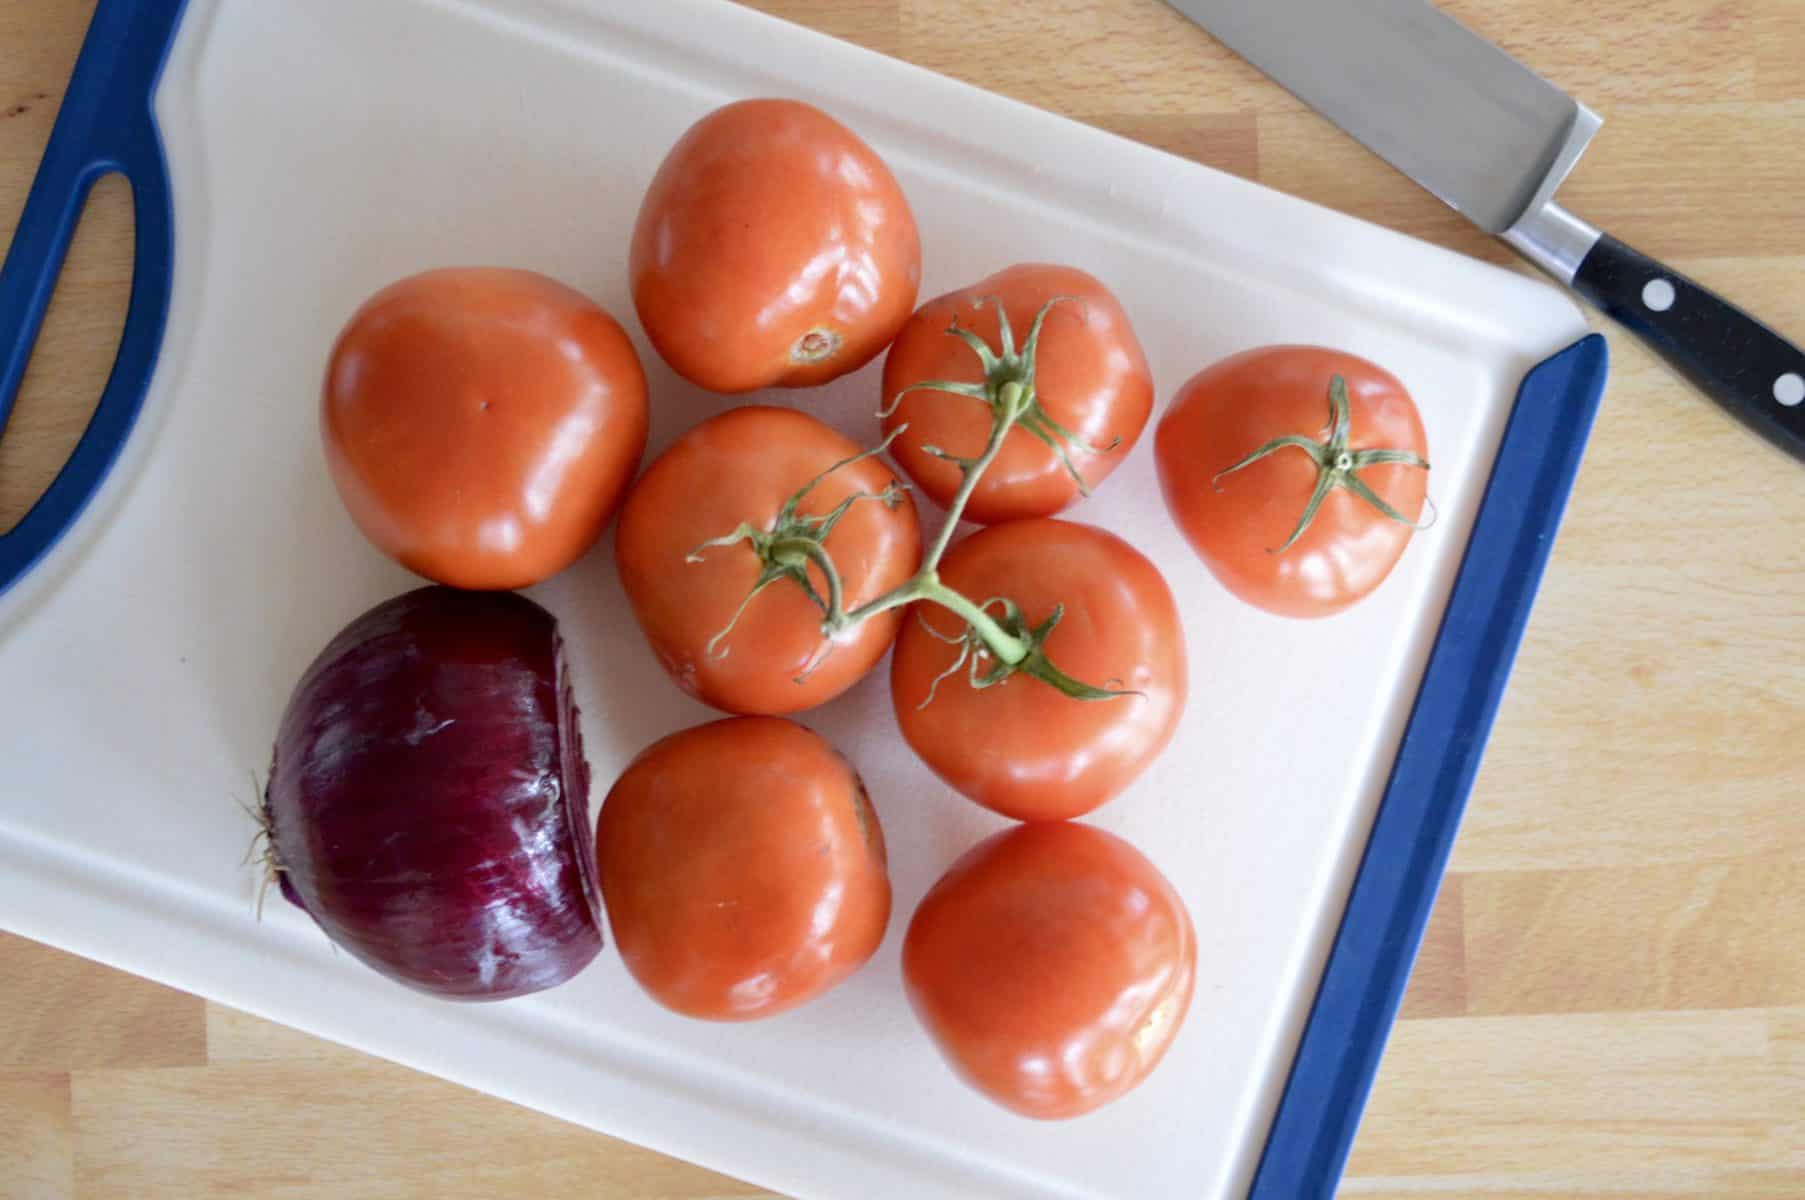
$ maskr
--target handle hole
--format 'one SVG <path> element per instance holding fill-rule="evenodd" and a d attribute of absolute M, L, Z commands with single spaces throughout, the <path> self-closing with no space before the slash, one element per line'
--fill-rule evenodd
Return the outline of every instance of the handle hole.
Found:
<path fill-rule="evenodd" d="M 90 192 L 11 415 L 0 433 L 0 536 L 14 528 L 51 484 L 88 425 L 110 375 L 124 328 L 133 277 L 134 219 L 131 187 L 123 175 L 113 174 L 101 179 Z"/>

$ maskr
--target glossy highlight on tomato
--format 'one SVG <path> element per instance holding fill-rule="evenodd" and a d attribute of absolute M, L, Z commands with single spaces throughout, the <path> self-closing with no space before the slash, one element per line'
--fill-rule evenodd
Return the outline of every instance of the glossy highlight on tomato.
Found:
<path fill-rule="evenodd" d="M 1128 543 L 1103 529 L 1045 518 L 991 526 L 954 545 L 938 572 L 945 584 L 971 598 L 1007 597 L 1019 605 L 1030 623 L 1040 623 L 1061 605 L 1064 615 L 1045 642 L 1044 651 L 1065 673 L 1093 684 L 1134 693 L 1110 699 L 1075 700 L 1039 679 L 1019 673 L 984 689 L 974 688 L 963 672 L 952 672 L 960 651 L 946 640 L 961 632 L 957 618 L 921 603 L 898 637 L 891 672 L 892 700 L 905 739 L 933 771 L 954 788 L 989 809 L 1020 820 L 1060 820 L 1088 813 L 1126 789 L 1167 746 L 1181 717 L 1189 690 L 1184 638 L 1176 601 L 1156 566 Z"/>
<path fill-rule="evenodd" d="M 912 918 L 903 949 L 903 973 L 913 1009 L 956 1074 L 990 1099 L 1024 1116 L 1049 1120 L 1076 1117 L 1117 1099 L 1142 1082 L 1161 1060 L 1184 1022 L 1194 985 L 1197 942 L 1184 902 L 1160 872 L 1126 841 L 1087 825 L 1061 822 L 1022 825 L 993 836 L 962 856 L 928 893 Z"/>
<path fill-rule="evenodd" d="M 456 268 L 429 272 L 400 281 L 375 295 L 355 314 L 334 347 L 324 386 L 321 425 L 328 466 L 343 502 L 357 525 L 378 548 L 427 579 L 465 589 L 502 590 L 530 587 L 574 563 L 602 534 L 644 453 L 648 426 L 646 381 L 631 341 L 613 318 L 583 295 L 540 274 L 508 269 Z"/>
<path fill-rule="evenodd" d="M 1152 376 L 1144 352 L 1119 301 L 1100 281 L 1078 269 L 1050 264 L 1022 264 L 925 303 L 908 321 L 886 357 L 883 388 L 886 403 L 902 397 L 885 418 L 886 433 L 907 426 L 892 450 L 903 470 L 935 502 L 945 508 L 962 482 L 957 465 L 928 452 L 928 446 L 971 458 L 983 450 L 992 427 L 992 412 L 981 400 L 937 390 L 903 391 L 929 381 L 982 384 L 986 375 L 970 346 L 947 331 L 955 322 L 1000 351 L 1001 324 L 995 303 L 1000 300 L 1019 350 L 1044 306 L 1057 301 L 1046 316 L 1037 348 L 1033 387 L 1053 438 L 1066 452 L 1031 431 L 1032 420 L 1009 431 L 1001 452 L 978 484 L 963 517 L 982 524 L 1057 514 L 1101 483 L 1131 453 L 1150 416 L 1154 397 Z"/>
<path fill-rule="evenodd" d="M 661 356 L 679 375 L 711 391 L 733 394 L 774 386 L 813 387 L 860 368 L 882 351 L 908 317 L 919 291 L 921 248 L 916 223 L 903 192 L 883 160 L 853 132 L 815 107 L 791 100 L 755 99 L 728 105 L 701 119 L 669 152 L 643 202 L 631 241 L 631 288 L 642 324 Z"/>
<path fill-rule="evenodd" d="M 844 980 L 875 953 L 888 923 L 891 895 L 882 829 L 856 770 L 819 736 L 789 720 L 735 717 L 670 735 L 639 755 L 615 784 L 602 806 L 595 837 L 598 871 L 611 928 L 623 961 L 642 988 L 664 1007 L 695 1018 L 740 1021 L 774 1015 L 816 997 Z"/>
<path fill-rule="evenodd" d="M 1154 446 L 1162 487 L 1171 516 L 1210 570 L 1233 594 L 1262 609 L 1289 617 L 1324 617 L 1344 610 L 1375 591 L 1400 560 L 1425 509 L 1428 483 L 1426 434 L 1416 405 L 1399 379 L 1375 364 L 1345 352 L 1309 346 L 1276 346 L 1251 350 L 1225 360 L 1196 375 L 1180 389 L 1160 422 Z M 1230 469 L 1279 438 L 1302 438 L 1321 446 L 1332 436 L 1332 389 L 1337 378 L 1344 382 L 1348 404 L 1347 447 L 1351 462 L 1377 451 L 1396 451 L 1419 460 L 1378 462 L 1351 472 L 1393 515 L 1343 485 L 1329 491 L 1305 530 L 1289 545 L 1325 472 L 1305 447 L 1286 445 L 1238 469 Z"/>
<path fill-rule="evenodd" d="M 662 454 L 635 485 L 623 508 L 615 548 L 620 577 L 636 618 L 661 664 L 680 687 L 704 702 L 728 712 L 768 715 L 799 712 L 833 699 L 868 673 L 894 641 L 902 610 L 875 615 L 827 645 L 822 632 L 822 612 L 797 583 L 781 578 L 747 602 L 762 572 L 760 557 L 743 543 L 698 550 L 704 543 L 731 533 L 743 523 L 769 530 L 787 499 L 861 448 L 816 418 L 788 409 L 749 405 L 728 411 L 692 429 Z M 824 515 L 857 494 L 864 497 L 853 503 L 824 542 L 841 577 L 848 606 L 856 606 L 892 590 L 914 574 L 922 554 L 921 533 L 913 502 L 902 493 L 892 506 L 874 498 L 898 481 L 877 458 L 864 458 L 823 477 L 799 508 L 806 515 Z M 809 575 L 820 595 L 827 582 L 817 567 Z"/>

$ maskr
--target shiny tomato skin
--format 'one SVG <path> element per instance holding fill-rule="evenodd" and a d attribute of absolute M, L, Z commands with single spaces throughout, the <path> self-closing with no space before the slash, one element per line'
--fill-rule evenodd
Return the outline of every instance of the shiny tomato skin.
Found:
<path fill-rule="evenodd" d="M 517 270 L 455 267 L 413 276 L 378 292 L 351 320 L 333 350 L 324 386 L 320 423 L 330 472 L 351 518 L 376 546 L 408 568 L 436 582 L 471 590 L 512 590 L 541 582 L 576 561 L 601 535 L 644 454 L 648 424 L 646 380 L 631 341 L 611 316 L 583 295 L 541 275 Z"/>
<path fill-rule="evenodd" d="M 1350 449 L 1400 449 L 1427 458 L 1427 439 L 1418 409 L 1401 382 L 1379 366 L 1348 353 L 1308 346 L 1274 346 L 1243 352 L 1204 370 L 1182 386 L 1160 422 L 1155 439 L 1156 459 L 1166 503 L 1177 525 L 1215 576 L 1236 596 L 1268 612 L 1291 617 L 1320 617 L 1339 613 L 1373 592 L 1393 570 L 1409 543 L 1414 529 L 1388 518 L 1343 488 L 1330 493 L 1304 536 L 1282 554 L 1271 552 L 1289 537 L 1305 509 L 1319 472 L 1306 451 L 1289 447 L 1218 481 L 1215 476 L 1273 439 L 1293 433 L 1322 441 L 1328 434 L 1331 378 L 1341 374 L 1349 389 Z M 1363 468 L 1359 476 L 1401 513 L 1417 521 L 1424 510 L 1429 472 L 1400 463 Z"/>
<path fill-rule="evenodd" d="M 903 974 L 913 1009 L 959 1077 L 995 1102 L 1026 1117 L 1051 1120 L 1075 1117 L 1109 1103 L 1139 1084 L 1158 1065 L 1183 1023 L 1193 991 L 1197 942 L 1184 902 L 1157 869 L 1129 843 L 1086 824 L 1062 822 L 1021 825 L 992 836 L 961 857 L 927 894 L 913 916 L 903 948 Z"/>
<path fill-rule="evenodd" d="M 924 704 L 934 680 L 952 665 L 958 652 L 922 626 L 950 636 L 962 627 L 946 610 L 918 603 L 921 619 L 904 622 L 892 662 L 892 699 L 905 740 L 946 783 L 987 808 L 1018 820 L 1063 820 L 1088 813 L 1126 789 L 1166 747 L 1181 718 L 1188 690 L 1185 644 L 1176 601 L 1156 566 L 1121 538 L 1095 527 L 1046 518 L 991 526 L 954 545 L 938 571 L 944 583 L 970 598 L 1008 597 L 1020 605 L 1030 626 L 1041 623 L 1062 603 L 1065 615 L 1044 646 L 1054 665 L 1084 683 L 1141 693 L 1104 700 L 1076 700 L 1021 672 L 981 691 L 970 686 L 963 672 L 941 682 L 931 701 Z"/>
<path fill-rule="evenodd" d="M 687 559 L 704 541 L 730 533 L 743 522 L 768 530 L 786 499 L 819 474 L 861 450 L 856 444 L 809 415 L 780 407 L 748 406 L 730 410 L 693 428 L 656 459 L 636 484 L 623 507 L 615 545 L 620 576 L 638 622 L 667 674 L 690 695 L 729 713 L 773 715 L 803 711 L 832 699 L 866 675 L 891 645 L 902 619 L 900 609 L 874 617 L 842 637 L 822 661 L 821 612 L 793 580 L 778 580 L 754 599 L 714 654 L 707 643 L 728 624 L 760 575 L 760 560 L 745 543 L 707 550 L 696 563 Z M 921 532 L 913 504 L 905 494 L 895 510 L 869 499 L 852 506 L 824 543 L 842 577 L 848 609 L 896 588 L 914 574 L 921 557 Z M 805 515 L 825 514 L 854 492 L 881 493 L 896 476 L 877 459 L 866 459 L 835 472 L 814 489 L 799 511 Z M 818 571 L 811 574 L 822 595 L 826 586 Z"/>
<path fill-rule="evenodd" d="M 830 990 L 873 956 L 887 927 L 892 900 L 882 831 L 858 774 L 826 741 L 798 724 L 777 718 L 731 718 L 673 734 L 648 748 L 632 762 L 605 799 L 595 831 L 598 875 L 616 945 L 631 974 L 647 993 L 670 1010 L 705 1020 L 742 1021 L 775 1015 Z"/>
<path fill-rule="evenodd" d="M 1050 311 L 1037 354 L 1036 393 L 1048 416 L 1092 446 L 1114 448 L 1096 455 L 1068 446 L 1069 456 L 1093 491 L 1130 453 L 1144 430 L 1154 404 L 1153 380 L 1144 352 L 1120 303 L 1100 281 L 1078 269 L 1048 264 L 1022 264 L 924 304 L 905 325 L 885 360 L 884 395 L 887 402 L 911 385 L 927 381 L 982 382 L 983 373 L 973 349 L 947 332 L 954 320 L 999 350 L 999 321 L 991 298 L 1002 300 L 1020 349 L 1040 308 L 1057 297 L 1070 298 Z M 885 420 L 886 433 L 906 425 L 892 452 L 912 481 L 944 508 L 961 485 L 959 468 L 922 450 L 926 444 L 969 458 L 982 452 L 993 426 L 989 409 L 977 400 L 944 392 L 922 391 L 907 394 Z M 963 516 L 980 524 L 1055 515 L 1081 499 L 1081 491 L 1051 446 L 1019 427 L 1008 434 L 1001 453 L 982 478 Z"/>
<path fill-rule="evenodd" d="M 821 384 L 865 366 L 892 340 L 916 302 L 922 251 L 914 216 L 900 187 L 882 159 L 853 132 L 813 106 L 790 100 L 756 99 L 728 105 L 703 118 L 670 150 L 642 204 L 631 243 L 630 273 L 633 296 L 644 328 L 659 353 L 678 374 L 706 389 L 731 395 L 773 386 L 804 387 Z M 814 358 L 817 343 L 828 351 Z"/>

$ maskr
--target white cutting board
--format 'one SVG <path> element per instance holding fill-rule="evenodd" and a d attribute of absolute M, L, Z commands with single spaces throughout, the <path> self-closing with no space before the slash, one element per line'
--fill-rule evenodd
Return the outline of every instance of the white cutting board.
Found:
<path fill-rule="evenodd" d="M 106 494 L 45 566 L 0 601 L 0 925 L 540 1109 L 805 1197 L 1220 1197 L 1246 1188 L 1516 388 L 1528 368 L 1586 334 L 1579 311 L 1552 289 L 714 0 L 193 0 L 156 103 L 173 170 L 178 252 L 170 333 L 143 419 Z M 254 826 L 243 812 L 292 682 L 343 622 L 415 582 L 366 545 L 339 508 L 317 446 L 316 390 L 331 339 L 357 303 L 395 277 L 442 264 L 535 267 L 584 289 L 633 327 L 653 383 L 653 452 L 726 403 L 675 380 L 637 334 L 626 287 L 627 238 L 640 196 L 663 153 L 689 123 L 720 103 L 757 93 L 796 96 L 826 107 L 884 153 L 913 201 L 925 240 L 925 297 L 1022 260 L 1060 260 L 1094 272 L 1117 291 L 1139 328 L 1164 402 L 1192 372 L 1233 351 L 1278 340 L 1335 344 L 1389 365 L 1417 396 L 1430 436 L 1439 519 L 1374 599 L 1337 620 L 1299 624 L 1256 613 L 1218 587 L 1167 521 L 1147 440 L 1075 516 L 1121 532 L 1162 566 L 1186 614 L 1193 699 L 1171 751 L 1094 821 L 1145 850 L 1184 894 L 1201 940 L 1192 1014 L 1162 1068 L 1123 1102 L 1072 1123 L 1041 1125 L 1006 1114 L 956 1083 L 910 1015 L 899 984 L 898 943 L 917 898 L 959 853 L 1002 823 L 937 784 L 899 742 L 881 669 L 846 698 L 804 718 L 860 763 L 887 831 L 897 905 L 890 936 L 869 967 L 820 1002 L 752 1027 L 697 1024 L 663 1012 L 638 992 L 610 950 L 569 986 L 501 1006 L 456 1006 L 417 996 L 366 971 L 279 900 L 255 919 L 256 871 L 240 865 Z M 536 595 L 561 617 L 572 645 L 598 802 L 627 757 L 656 737 L 711 716 L 667 683 L 632 625 L 606 544 Z M 879 398 L 875 367 L 820 393 L 775 396 L 870 440 Z"/>

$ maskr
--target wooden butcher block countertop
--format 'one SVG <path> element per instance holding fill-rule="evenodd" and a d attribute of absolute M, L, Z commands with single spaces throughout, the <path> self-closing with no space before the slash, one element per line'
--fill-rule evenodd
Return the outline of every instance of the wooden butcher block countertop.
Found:
<path fill-rule="evenodd" d="M 1353 1154 L 1344 1195 L 1403 1197 L 1805 1198 L 1805 469 L 1755 441 L 1613 329 L 1613 379 L 1405 1004 Z M 39 1198 L 369 1197 L 711 1198 L 764 1195 L 757 1189 L 11 937 L 0 936 L 0 1196 Z M 1608 123 L 1566 193 L 1574 210 L 1737 299 L 1794 337 L 1805 337 L 1805 0 L 1451 0 L 1448 8 L 1601 111 Z M 1347 212 L 1501 263 L 1509 255 L 1154 0 L 762 0 L 756 7 Z M 130 273 L 130 235 L 122 185 L 106 184 L 81 236 L 15 419 L 0 447 L 0 529 L 16 520 L 72 444 L 105 375 Z M 5 0 L 0 5 L 0 236 L 9 235 L 51 125 L 93 0 Z"/>

